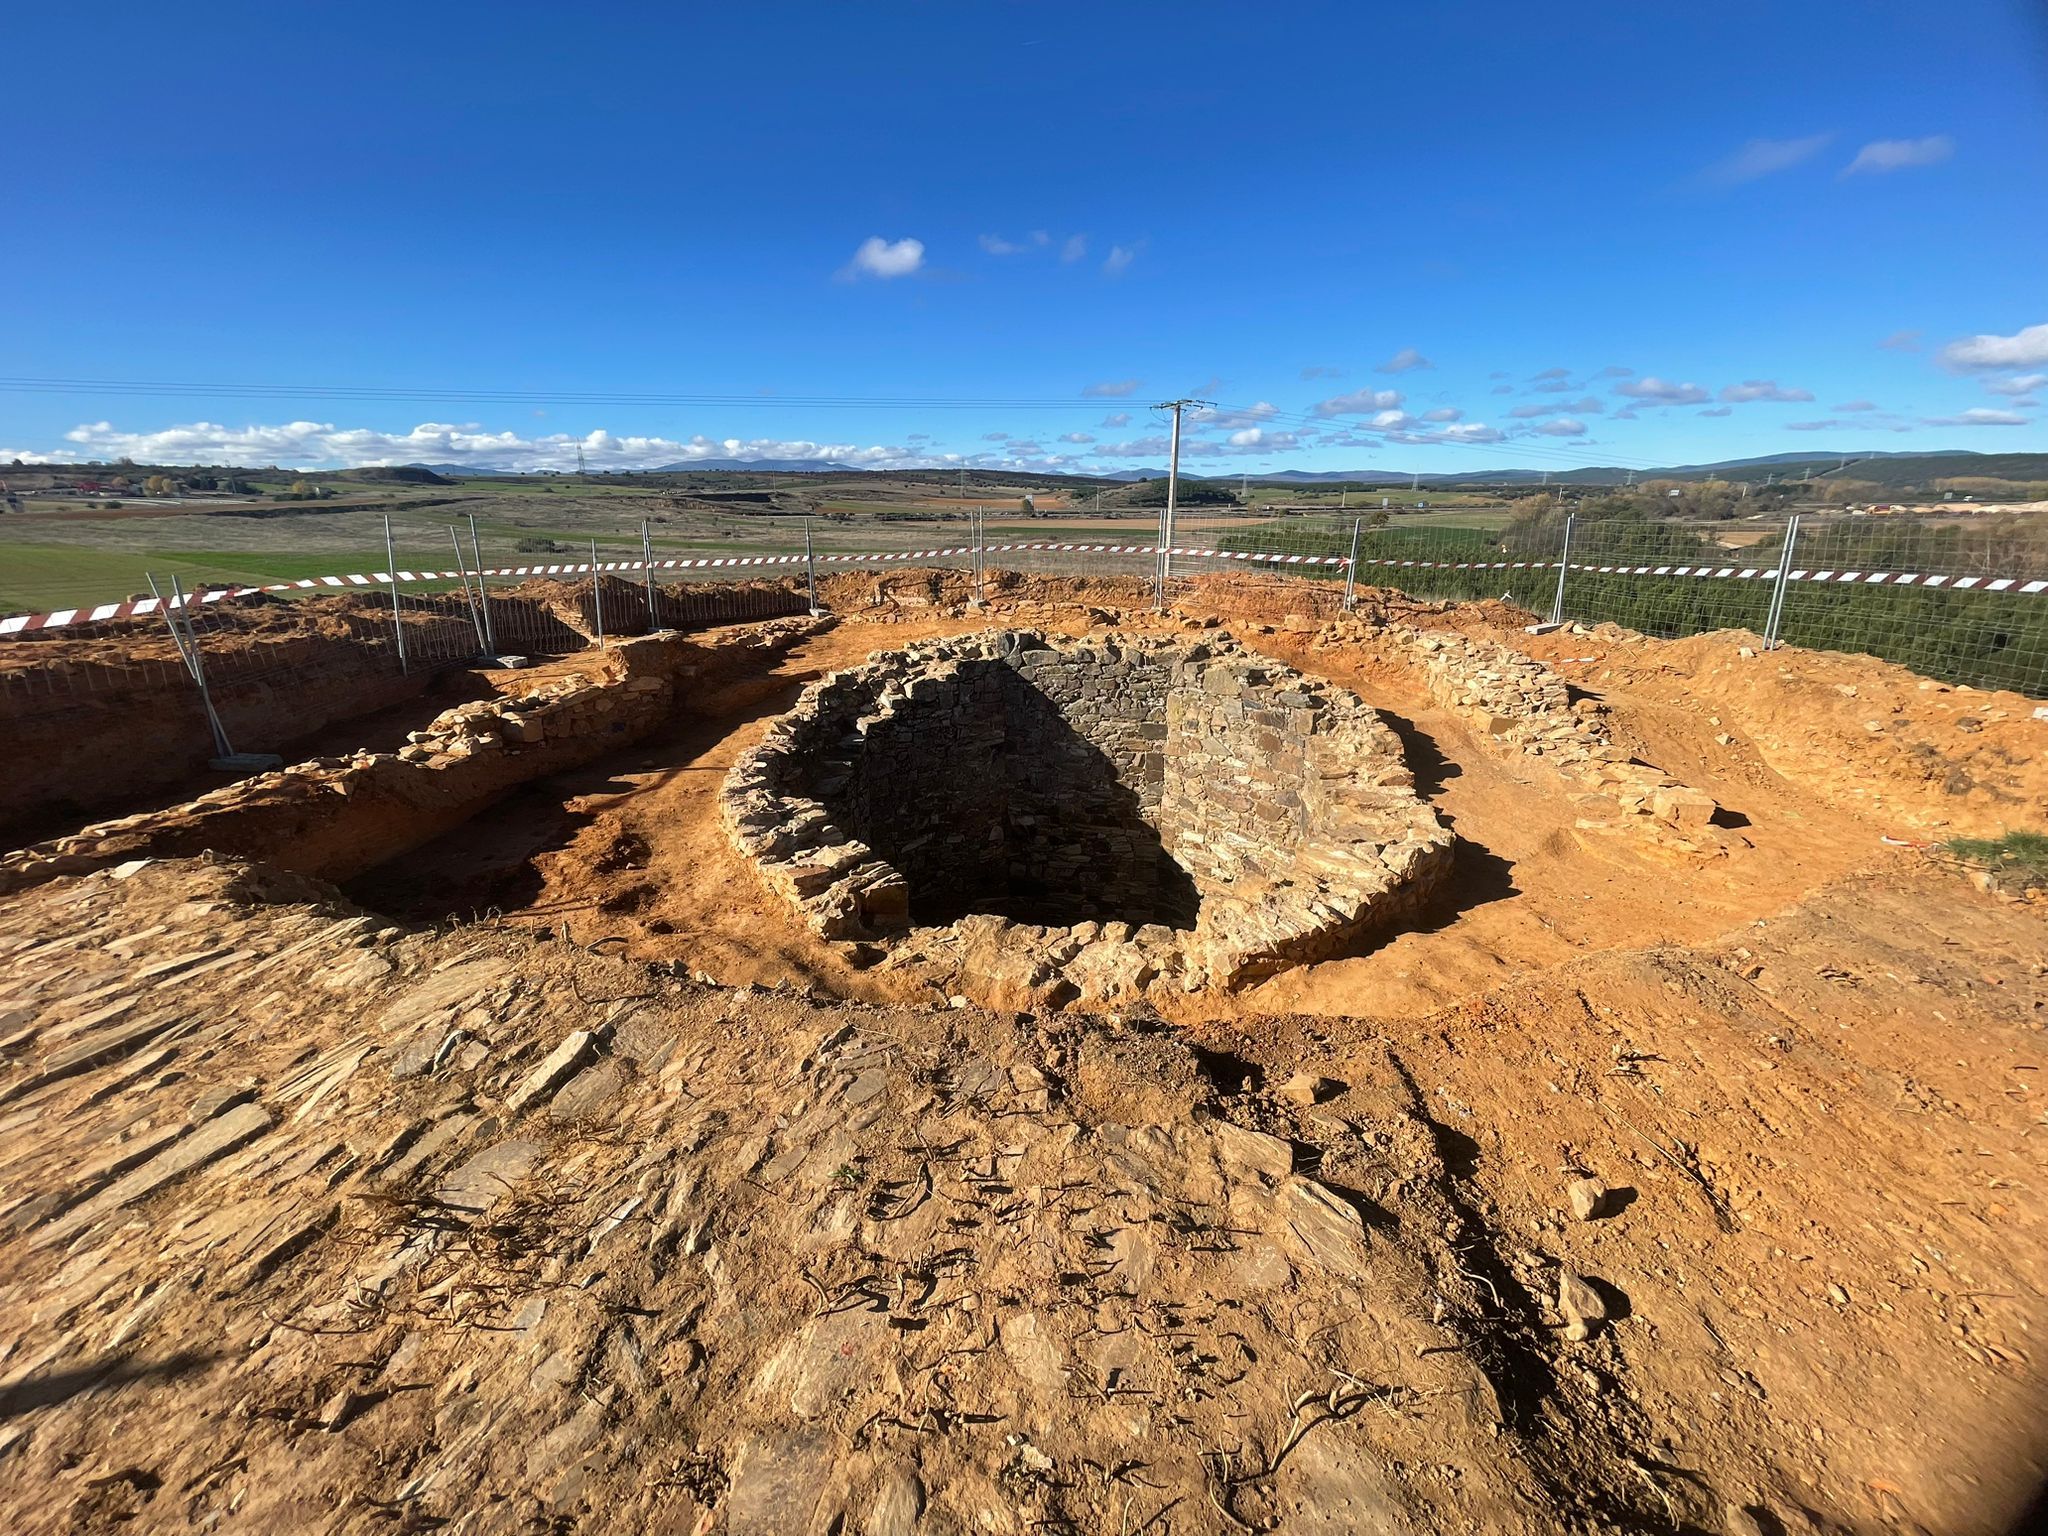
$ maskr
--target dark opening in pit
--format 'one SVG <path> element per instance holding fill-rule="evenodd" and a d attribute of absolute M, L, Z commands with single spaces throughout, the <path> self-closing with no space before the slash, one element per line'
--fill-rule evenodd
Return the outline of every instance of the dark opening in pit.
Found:
<path fill-rule="evenodd" d="M 1116 698 L 1074 697 L 1056 700 L 1010 665 L 986 661 L 965 663 L 953 677 L 922 687 L 866 733 L 840 781 L 819 786 L 821 802 L 906 879 L 913 923 L 940 926 L 977 912 L 1050 927 L 1113 920 L 1185 930 L 1194 928 L 1200 899 L 1193 878 L 1169 854 L 1154 823 L 1163 775 L 1164 683 L 1127 670 L 1116 682 Z"/>

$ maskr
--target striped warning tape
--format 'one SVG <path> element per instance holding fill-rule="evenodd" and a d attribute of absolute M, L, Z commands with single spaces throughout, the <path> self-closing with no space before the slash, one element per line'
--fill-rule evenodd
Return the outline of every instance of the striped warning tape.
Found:
<path fill-rule="evenodd" d="M 1791 581 L 2038 594 L 2048 590 L 2048 579 L 1795 569 L 1785 575 Z M 0 636 L 74 625 L 149 616 L 180 601 L 144 598 L 0 619 Z M 387 587 L 393 573 L 373 572 L 303 578 L 286 582 L 210 589 L 184 598 L 185 605 L 210 605 L 251 593 L 281 593 Z M 1741 580 L 1777 580 L 1777 568 L 1700 565 L 1619 565 L 1572 562 L 1569 571 L 1594 574 Z M 1174 557 L 1297 566 L 1346 567 L 1349 557 L 1175 546 L 1164 552 Z M 761 569 L 803 567 L 811 557 L 797 553 L 659 559 L 652 562 L 653 570 Z M 623 560 L 610 562 L 550 563 L 488 568 L 482 576 L 524 578 L 646 572 L 646 561 Z M 1034 541 L 983 545 L 979 553 L 1045 552 L 1155 557 L 1162 553 L 1157 545 Z M 1413 558 L 1363 558 L 1359 568 L 1390 569 L 1556 571 L 1557 561 L 1444 561 Z M 820 553 L 814 557 L 818 566 L 867 566 L 976 555 L 973 545 L 875 553 Z M 399 570 L 395 576 L 400 583 L 462 580 L 464 572 L 445 570 Z"/>

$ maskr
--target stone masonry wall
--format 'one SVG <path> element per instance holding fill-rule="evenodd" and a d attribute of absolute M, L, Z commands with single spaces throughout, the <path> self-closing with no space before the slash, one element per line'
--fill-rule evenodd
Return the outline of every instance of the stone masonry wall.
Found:
<path fill-rule="evenodd" d="M 789 618 L 734 633 L 709 646 L 671 633 L 628 639 L 591 658 L 590 668 L 553 678 L 522 697 L 467 702 L 445 712 L 397 752 L 313 759 L 231 784 L 174 808 L 98 823 L 77 833 L 0 855 L 0 893 L 134 859 L 214 852 L 263 860 L 277 867 L 330 880 L 349 879 L 458 825 L 496 797 L 517 786 L 576 766 L 645 734 L 671 716 L 680 690 L 719 672 L 722 658 L 764 645 L 778 649 L 817 627 L 814 620 Z"/>
<path fill-rule="evenodd" d="M 1450 835 L 1417 798 L 1396 737 L 1362 701 L 1253 656 L 1225 637 L 1193 644 L 1121 637 L 1054 646 L 1032 633 L 994 632 L 873 655 L 865 666 L 823 678 L 729 775 L 723 810 L 731 836 L 825 938 L 907 940 L 891 963 L 972 950 L 1005 974 L 996 990 L 1106 1000 L 1140 994 L 1151 984 L 1225 984 L 1344 949 L 1425 899 L 1449 867 Z"/>
<path fill-rule="evenodd" d="M 1573 699 L 1564 680 L 1538 660 L 1501 643 L 1456 633 L 1346 619 L 1324 625 L 1315 644 L 1334 648 L 1358 643 L 1392 647 L 1400 658 L 1417 669 L 1433 702 L 1467 722 L 1503 755 L 1540 759 L 1574 787 L 1580 829 L 1629 831 L 1681 853 L 1713 851 L 1711 828 L 1719 807 L 1713 798 L 1649 764 L 1638 762 L 1611 738 L 1603 707 L 1596 699 Z"/>

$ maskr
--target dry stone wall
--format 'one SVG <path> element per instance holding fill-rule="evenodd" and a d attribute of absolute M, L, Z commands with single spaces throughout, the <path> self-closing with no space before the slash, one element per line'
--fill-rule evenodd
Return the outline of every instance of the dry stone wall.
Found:
<path fill-rule="evenodd" d="M 1356 696 L 1319 686 L 1220 637 L 1195 643 L 1113 636 L 1054 645 L 1035 632 L 997 631 L 872 655 L 863 666 L 821 679 L 730 774 L 722 809 L 733 840 L 826 939 L 891 941 L 888 962 L 967 979 L 980 993 L 1045 1002 L 1130 1000 L 1155 985 L 1226 985 L 1347 949 L 1423 902 L 1448 870 L 1451 836 L 1417 796 L 1393 732 Z"/>
<path fill-rule="evenodd" d="M 1451 632 L 1427 631 L 1406 626 L 1375 627 L 1348 622 L 1325 626 L 1318 644 L 1388 643 L 1419 672 L 1432 701 L 1469 723 L 1502 754 L 1541 759 L 1575 787 L 1580 829 L 1632 831 L 1676 850 L 1711 851 L 1718 846 L 1710 831 L 1719 807 L 1712 797 L 1653 766 L 1638 761 L 1612 739 L 1603 705 L 1591 698 L 1573 699 L 1565 682 L 1540 661 L 1499 642 Z"/>
<path fill-rule="evenodd" d="M 233 783 L 174 808 L 96 823 L 72 835 L 0 854 L 0 893 L 134 859 L 216 852 L 262 860 L 279 868 L 332 880 L 345 880 L 440 835 L 510 789 L 585 762 L 647 733 L 668 718 L 680 695 L 759 646 L 780 650 L 819 626 L 808 618 L 781 620 L 728 634 L 709 644 L 665 634 L 628 639 L 591 658 L 590 667 L 554 677 L 519 697 L 469 702 L 444 712 L 397 752 L 316 758 Z"/>

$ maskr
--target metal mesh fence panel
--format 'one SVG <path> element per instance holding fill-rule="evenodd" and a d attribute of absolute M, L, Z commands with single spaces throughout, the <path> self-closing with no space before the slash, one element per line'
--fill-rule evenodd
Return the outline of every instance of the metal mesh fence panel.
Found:
<path fill-rule="evenodd" d="M 1869 652 L 1944 681 L 2012 689 L 2034 697 L 2048 696 L 2048 530 L 1989 516 L 1941 525 L 1890 518 L 1802 519 L 1794 541 L 1779 636 L 1786 643 L 1821 649 Z"/>
<path fill-rule="evenodd" d="M 1718 629 L 1744 629 L 1765 636 L 1774 599 L 1785 525 L 1743 524 L 1731 533 L 1728 525 L 1657 521 L 1573 521 L 1561 617 L 1588 622 L 1609 622 L 1668 639 Z"/>

